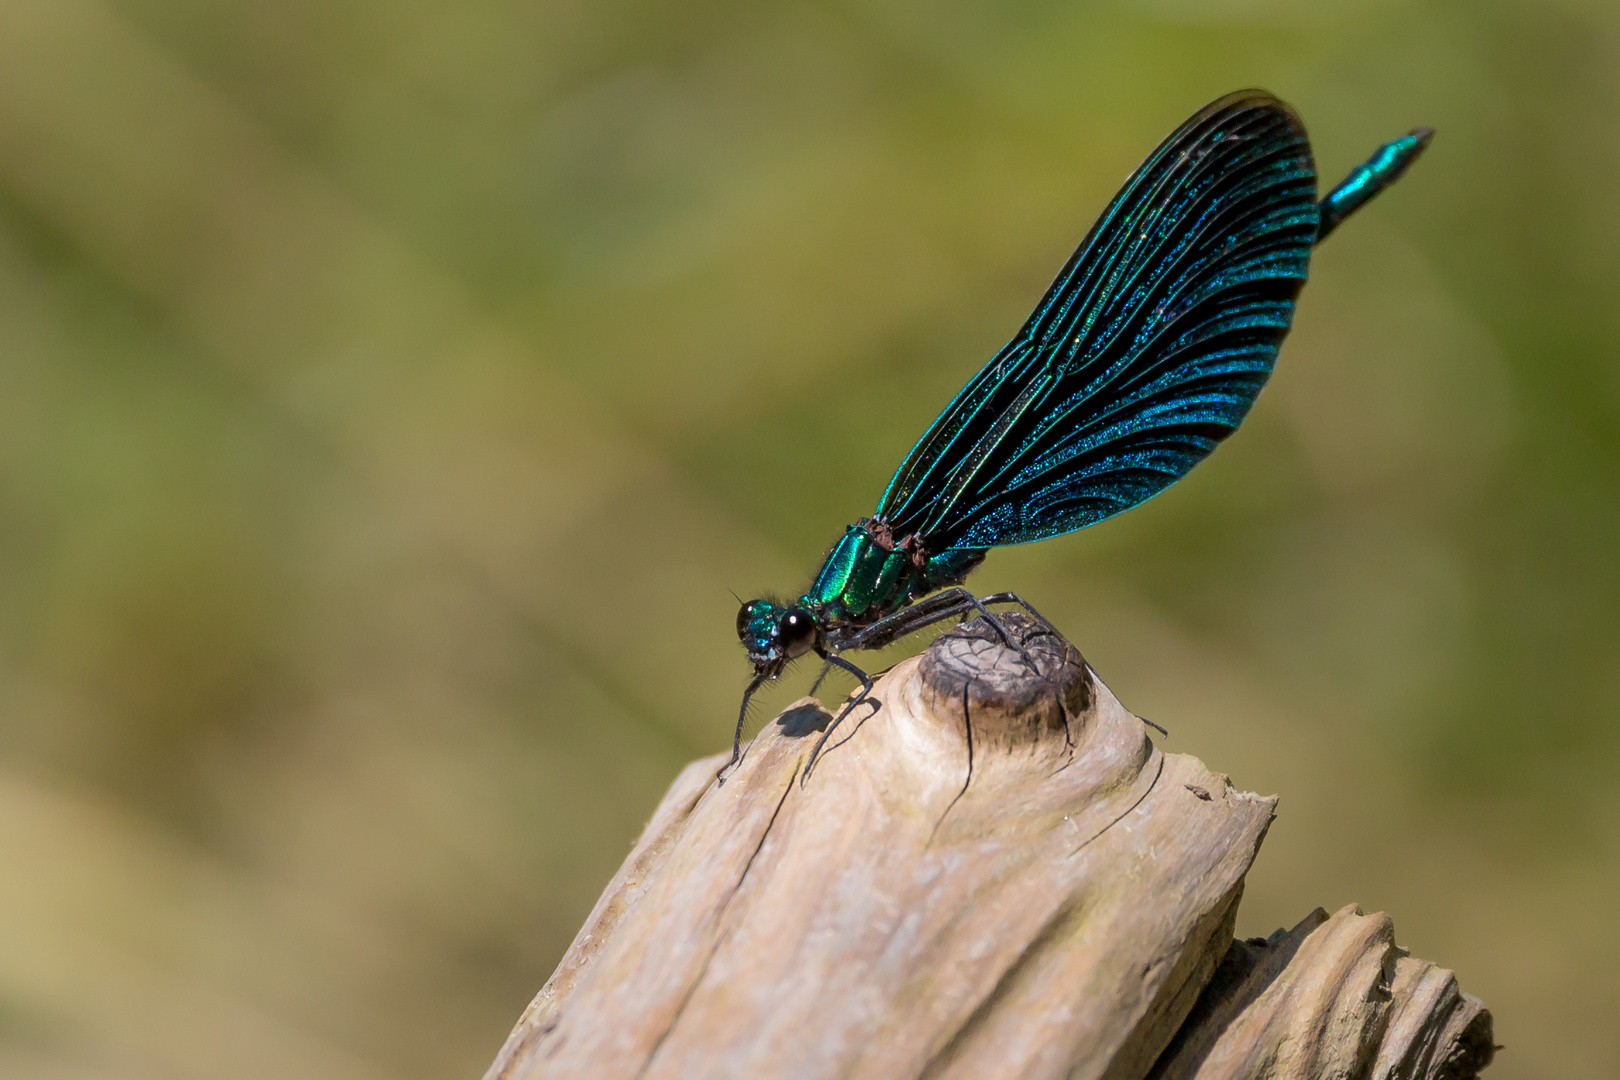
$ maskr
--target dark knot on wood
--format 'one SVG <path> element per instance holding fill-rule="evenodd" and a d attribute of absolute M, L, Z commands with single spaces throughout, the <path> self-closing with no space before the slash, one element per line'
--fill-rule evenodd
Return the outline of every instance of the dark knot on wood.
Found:
<path fill-rule="evenodd" d="M 938 638 L 921 658 L 918 672 L 933 712 L 960 720 L 965 708 L 977 733 L 987 741 L 1021 744 L 1037 741 L 1059 731 L 1071 739 L 1077 734 L 1073 726 L 1087 714 L 1095 695 L 1091 674 L 1081 652 L 1048 625 L 1022 612 L 997 613 L 996 619 L 1023 651 L 1009 645 L 998 628 L 982 616 L 962 624 Z"/>

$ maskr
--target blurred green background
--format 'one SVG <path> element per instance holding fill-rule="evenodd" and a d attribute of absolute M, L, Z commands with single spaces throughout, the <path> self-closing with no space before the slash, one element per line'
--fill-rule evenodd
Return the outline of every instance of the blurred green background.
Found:
<path fill-rule="evenodd" d="M 1611 2 L 1127 0 L 1111 3 L 389 0 L 0 0 L 0 1073 L 9 1078 L 421 1078 L 478 1075 L 552 967 L 679 765 L 725 747 L 746 668 L 733 634 L 734 596 L 798 589 L 843 524 L 871 509 L 893 466 L 949 396 L 1013 330 L 1128 170 L 1192 110 L 1228 89 L 1263 84 L 1300 108 L 1330 184 L 1384 140 L 1422 122 L 1440 130 L 1421 165 L 1321 249 L 1277 375 L 1242 432 L 1184 483 L 1141 509 L 1075 536 L 993 554 L 974 586 L 1020 590 L 1064 627 L 1122 699 L 1242 787 L 1281 794 L 1280 814 L 1250 880 L 1239 931 L 1258 934 L 1351 901 L 1392 912 L 1403 945 L 1450 968 L 1498 1014 L 1499 1078 L 1620 1076 L 1620 803 L 1607 788 L 1620 762 L 1620 12 Z M 803 671 L 764 700 L 764 717 L 803 691 Z"/>

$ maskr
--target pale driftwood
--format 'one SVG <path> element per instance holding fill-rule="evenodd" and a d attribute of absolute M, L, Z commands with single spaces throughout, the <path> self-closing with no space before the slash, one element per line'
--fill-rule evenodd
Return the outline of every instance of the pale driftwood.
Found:
<path fill-rule="evenodd" d="M 1465 1080 L 1481 1071 L 1494 1054 L 1490 1014 L 1478 1000 L 1461 993 L 1453 973 L 1408 956 L 1394 943 L 1392 919 L 1386 914 L 1365 915 L 1352 904 L 1330 917 L 1318 908 L 1290 931 L 1279 930 L 1269 938 L 1233 942 L 1217 972 L 1150 1076 L 1155 1080 L 1231 1080 L 1252 1077 L 1283 1078 L 1366 1077 L 1370 1080 Z"/>
<path fill-rule="evenodd" d="M 829 715 L 810 698 L 793 705 L 754 739 L 737 771 L 716 783 L 725 755 L 694 762 L 681 773 L 550 980 L 524 1014 L 485 1079 L 706 1077 L 903 1078 L 1095 1077 L 1113 1080 L 1262 1077 L 1467 1078 L 1491 1056 L 1490 1014 L 1458 991 L 1451 974 L 1405 957 L 1393 942 L 1389 917 L 1317 913 L 1265 943 L 1231 940 L 1241 885 L 1271 819 L 1275 800 L 1239 792 L 1193 757 L 1162 754 L 1068 643 L 1018 615 L 1007 616 L 1041 675 L 976 619 L 878 680 L 875 711 L 862 706 L 838 728 L 808 778 L 804 769 Z"/>

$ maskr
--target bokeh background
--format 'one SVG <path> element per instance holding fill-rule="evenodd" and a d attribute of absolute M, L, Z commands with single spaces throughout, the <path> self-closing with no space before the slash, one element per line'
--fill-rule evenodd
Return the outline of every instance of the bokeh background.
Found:
<path fill-rule="evenodd" d="M 1620 1076 L 1620 707 L 1620 10 L 1603 0 L 1110 2 L 625 0 L 0 0 L 0 1075 L 18 1078 L 268 1078 L 402 1080 L 478 1075 L 552 967 L 679 765 L 725 747 L 746 668 L 732 632 L 737 594 L 797 590 L 843 524 L 870 510 L 890 472 L 938 409 L 1013 330 L 1128 170 L 1187 114 L 1220 92 L 1263 84 L 1299 107 L 1331 183 L 1385 139 L 1423 122 L 1440 131 L 1422 164 L 1322 247 L 1277 375 L 1243 430 L 1187 481 L 1139 510 L 1074 536 L 993 554 L 973 584 L 1021 591 L 1057 620 L 1124 701 L 1242 787 L 1281 794 L 1280 814 L 1250 880 L 1239 930 L 1258 934 L 1351 901 L 1392 912 L 1403 945 L 1450 968 L 1497 1012 L 1500 1079 Z M 762 718 L 803 692 L 804 671 L 768 695 Z"/>

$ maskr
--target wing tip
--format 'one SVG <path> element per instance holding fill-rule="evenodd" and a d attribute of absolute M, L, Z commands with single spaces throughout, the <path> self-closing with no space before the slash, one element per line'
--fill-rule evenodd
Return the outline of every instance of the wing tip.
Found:
<path fill-rule="evenodd" d="M 1276 112 L 1283 116 L 1292 130 L 1302 137 L 1306 134 L 1305 123 L 1293 107 L 1274 93 L 1262 87 L 1247 87 L 1227 93 L 1211 101 L 1196 113 L 1192 119 L 1196 121 L 1227 112 L 1238 113 L 1254 109 L 1265 109 Z"/>

